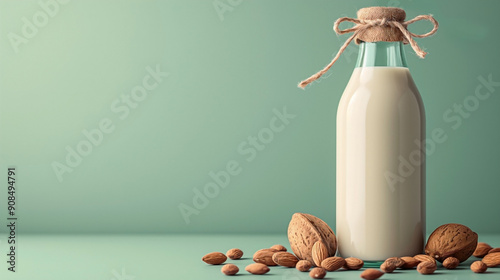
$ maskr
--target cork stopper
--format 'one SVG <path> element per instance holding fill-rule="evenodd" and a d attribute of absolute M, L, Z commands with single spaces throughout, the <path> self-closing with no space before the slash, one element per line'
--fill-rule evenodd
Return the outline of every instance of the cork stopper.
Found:
<path fill-rule="evenodd" d="M 355 39 L 356 45 L 363 41 L 367 42 L 388 41 L 386 42 L 402 41 L 408 43 L 405 37 L 399 29 L 392 25 L 381 25 L 379 24 L 381 20 L 394 21 L 403 23 L 406 17 L 406 13 L 403 9 L 392 7 L 369 7 L 358 10 L 357 16 L 360 21 L 368 24 L 373 23 L 375 24 L 367 29 L 359 32 Z"/>

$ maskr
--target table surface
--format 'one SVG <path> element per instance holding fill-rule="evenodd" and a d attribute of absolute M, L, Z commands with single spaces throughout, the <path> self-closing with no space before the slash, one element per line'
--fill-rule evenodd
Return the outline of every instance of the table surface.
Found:
<path fill-rule="evenodd" d="M 42 279 L 101 280 L 203 279 L 229 279 L 220 272 L 221 266 L 208 265 L 201 261 L 201 257 L 208 252 L 216 251 L 225 252 L 231 248 L 241 248 L 245 253 L 241 260 L 226 262 L 236 264 L 240 269 L 240 276 L 247 280 L 258 279 L 272 279 L 291 280 L 310 279 L 307 273 L 300 272 L 293 268 L 273 267 L 267 275 L 262 276 L 248 274 L 243 268 L 252 262 L 251 256 L 256 250 L 278 244 L 289 246 L 286 235 L 190 235 L 21 235 L 17 237 L 16 273 L 8 272 L 6 262 L 9 245 L 4 235 L 0 240 L 0 251 L 3 260 L 0 266 L 0 279 L 15 280 L 19 279 L 34 280 Z M 447 270 L 439 266 L 435 274 L 430 276 L 421 275 L 414 270 L 398 270 L 391 274 L 385 274 L 379 279 L 447 279 L 451 280 L 470 279 L 500 279 L 500 268 L 490 268 L 485 274 L 475 274 L 469 269 L 470 263 L 477 259 L 472 257 L 455 270 Z M 340 271 L 328 273 L 325 279 L 360 279 L 360 271 Z M 500 234 L 498 235 L 480 235 L 480 241 L 500 246 Z"/>

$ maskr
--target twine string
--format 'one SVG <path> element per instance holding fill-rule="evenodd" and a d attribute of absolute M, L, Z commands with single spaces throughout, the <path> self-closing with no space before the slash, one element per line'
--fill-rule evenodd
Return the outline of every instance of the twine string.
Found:
<path fill-rule="evenodd" d="M 309 84 L 318 79 L 330 69 L 338 59 L 351 42 L 351 41 L 355 39 L 358 34 L 374 26 L 388 26 L 397 28 L 403 35 L 405 43 L 409 43 L 419 57 L 424 58 L 427 53 L 421 49 L 413 38 L 413 37 L 422 38 L 433 35 L 437 30 L 439 26 L 437 21 L 433 17 L 432 15 L 420 15 L 412 19 L 404 22 L 389 20 L 385 18 L 373 20 L 361 20 L 353 18 L 345 17 L 340 18 L 335 21 L 333 28 L 336 33 L 340 35 L 348 33 L 354 32 L 344 43 L 330 63 L 321 70 L 298 84 L 299 88 L 304 88 Z M 417 34 L 410 32 L 407 28 L 408 25 L 421 20 L 429 20 L 433 25 L 433 29 L 427 33 L 421 34 Z M 355 24 L 352 28 L 340 29 L 339 26 L 343 22 L 351 22 Z"/>

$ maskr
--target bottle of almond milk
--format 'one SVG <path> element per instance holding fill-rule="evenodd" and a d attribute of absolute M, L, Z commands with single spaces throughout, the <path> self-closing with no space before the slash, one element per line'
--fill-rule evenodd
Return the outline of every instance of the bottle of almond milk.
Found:
<path fill-rule="evenodd" d="M 405 11 L 398 8 L 372 7 L 358 10 L 358 19 L 342 18 L 335 23 L 335 30 L 340 34 L 354 32 L 331 64 L 314 76 L 301 83 L 302 87 L 318 78 L 330 68 L 343 50 L 352 39 L 359 44 L 359 54 L 355 68 L 340 101 L 337 114 L 337 137 L 336 232 L 338 240 L 338 249 L 341 256 L 362 258 L 367 264 L 381 262 L 390 257 L 413 256 L 423 251 L 425 232 L 425 155 L 420 144 L 425 138 L 425 113 L 421 97 L 407 66 L 404 50 L 404 44 L 410 44 L 418 55 L 422 57 L 426 54 L 418 46 L 412 37 L 425 37 L 433 34 L 437 29 L 437 22 L 430 16 L 425 15 L 405 22 Z M 413 22 L 422 19 L 430 20 L 434 25 L 434 29 L 427 34 L 417 35 L 409 32 L 406 27 Z M 339 24 L 344 21 L 349 21 L 356 24 L 352 29 L 339 30 Z"/>

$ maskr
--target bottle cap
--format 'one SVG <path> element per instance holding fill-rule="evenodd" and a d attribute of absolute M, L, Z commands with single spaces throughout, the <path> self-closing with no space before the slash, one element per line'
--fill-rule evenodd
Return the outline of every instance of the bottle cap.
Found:
<path fill-rule="evenodd" d="M 406 16 L 404 9 L 393 7 L 369 7 L 358 10 L 357 15 L 360 24 L 374 25 L 366 29 L 359 32 L 354 40 L 358 44 L 363 41 L 366 42 L 389 41 L 387 42 L 402 41 L 407 44 L 408 41 L 399 28 L 393 25 L 385 24 L 381 24 L 382 21 L 404 23 Z"/>

